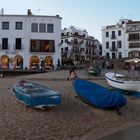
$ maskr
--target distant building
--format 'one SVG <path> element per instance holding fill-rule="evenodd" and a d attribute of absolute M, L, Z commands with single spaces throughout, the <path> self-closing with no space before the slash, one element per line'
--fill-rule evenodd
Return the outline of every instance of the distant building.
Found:
<path fill-rule="evenodd" d="M 75 63 L 83 63 L 88 62 L 93 63 L 93 61 L 97 59 L 101 52 L 101 45 L 99 41 L 93 37 L 88 35 L 88 33 L 85 29 L 81 29 L 77 27 L 71 26 L 69 28 L 65 28 L 62 30 L 61 45 L 60 43 L 61 48 L 62 60 L 68 59 L 72 59 L 74 62 Z"/>
<path fill-rule="evenodd" d="M 140 57 L 140 21 L 134 21 L 127 19 L 121 19 L 116 25 L 112 25 L 104 26 L 102 29 L 102 55 L 108 58 L 117 58 L 134 57 Z"/>
<path fill-rule="evenodd" d="M 131 21 L 127 23 L 126 30 L 125 35 L 126 33 L 126 48 L 127 46 L 126 51 L 125 53 L 130 57 L 140 57 L 140 21 Z"/>
<path fill-rule="evenodd" d="M 4 10 L 1 11 L 0 20 L 0 60 L 1 68 L 10 69 L 26 69 L 24 68 L 31 69 L 38 69 L 41 67 L 41 63 L 42 63 L 44 67 L 50 66 L 55 69 L 57 67 L 58 59 L 61 60 L 61 50 L 60 50 L 58 45 L 61 41 L 61 19 L 62 19 L 59 15 L 53 16 L 37 15 L 33 15 L 30 9 L 27 11 L 27 15 L 8 15 L 4 14 Z"/>

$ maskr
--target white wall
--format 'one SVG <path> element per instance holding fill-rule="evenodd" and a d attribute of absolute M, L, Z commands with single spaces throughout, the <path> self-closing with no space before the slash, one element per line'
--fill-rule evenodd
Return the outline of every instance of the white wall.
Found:
<path fill-rule="evenodd" d="M 54 64 L 55 68 L 56 68 L 58 57 L 61 61 L 61 51 L 58 45 L 61 41 L 61 17 L 55 16 L 46 16 L 22 15 L 0 15 L 0 46 L 2 43 L 2 38 L 8 38 L 8 40 L 10 47 L 10 49 L 12 52 L 15 44 L 15 38 L 22 38 L 23 50 L 19 50 L 18 53 L 20 55 L 24 58 L 23 63 L 23 67 L 29 67 L 29 60 L 31 55 L 37 55 L 40 57 L 51 56 L 55 59 L 53 60 Z M 30 39 L 40 39 L 51 40 L 55 40 L 55 53 L 44 53 L 30 52 Z M 54 33 L 31 33 L 31 23 L 33 22 L 40 23 L 44 23 L 48 24 L 49 23 L 54 24 Z M 23 29 L 21 30 L 15 30 L 15 22 L 23 22 Z M 2 21 L 9 22 L 9 30 L 2 30 Z M 5 51 L 7 50 L 0 50 L 0 57 L 5 54 Z M 6 54 L 10 57 L 13 57 L 17 54 Z"/>

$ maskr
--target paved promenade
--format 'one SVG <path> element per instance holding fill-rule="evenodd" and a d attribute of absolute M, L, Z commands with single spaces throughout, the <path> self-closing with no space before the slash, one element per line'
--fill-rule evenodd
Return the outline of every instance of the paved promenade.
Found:
<path fill-rule="evenodd" d="M 69 70 L 58 70 L 54 71 L 51 71 L 44 73 L 35 74 L 23 76 L 23 78 L 27 79 L 28 80 L 37 80 L 52 81 L 63 81 L 61 80 L 67 81 L 67 79 L 69 76 Z M 92 75 L 87 72 L 87 69 L 84 69 L 80 70 L 75 70 L 77 74 L 80 79 L 91 80 L 105 80 L 105 73 L 110 72 L 114 72 L 114 70 L 110 69 L 105 69 L 107 70 L 103 69 L 101 72 L 101 75 L 97 76 Z M 116 72 L 120 74 L 122 74 L 126 76 L 130 76 L 129 75 L 127 70 L 117 70 Z M 136 71 L 135 73 L 135 77 L 140 77 L 140 71 Z"/>
<path fill-rule="evenodd" d="M 56 71 L 52 71 L 44 73 L 30 75 L 24 76 L 23 77 L 27 79 L 37 79 L 37 80 L 41 79 L 44 80 L 42 79 L 47 80 L 67 80 L 67 79 L 69 75 L 69 70 L 58 70 Z M 102 70 L 101 75 L 99 76 L 95 76 L 88 74 L 87 69 L 83 69 L 85 70 L 75 70 L 79 78 L 84 79 L 90 80 L 91 78 L 91 80 L 98 79 L 105 79 L 104 75 L 105 75 L 106 72 L 114 71 L 112 70 Z M 127 71 L 123 70 L 120 70 L 117 72 L 127 75 Z"/>

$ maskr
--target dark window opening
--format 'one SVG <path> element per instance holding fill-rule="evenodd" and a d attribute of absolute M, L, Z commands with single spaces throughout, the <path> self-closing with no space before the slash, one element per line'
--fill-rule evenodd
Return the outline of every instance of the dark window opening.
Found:
<path fill-rule="evenodd" d="M 31 40 L 31 47 L 30 48 L 31 52 L 55 52 L 55 45 L 54 47 L 55 41 L 53 40 Z"/>
<path fill-rule="evenodd" d="M 8 49 L 8 38 L 2 38 L 2 49 L 5 49 L 3 50 Z"/>
<path fill-rule="evenodd" d="M 22 22 L 16 22 L 16 26 L 15 29 L 20 30 L 22 30 Z"/>
<path fill-rule="evenodd" d="M 15 43 L 16 43 L 15 48 L 15 49 L 19 50 L 23 47 L 21 47 L 22 42 L 21 44 L 21 38 L 16 38 Z"/>

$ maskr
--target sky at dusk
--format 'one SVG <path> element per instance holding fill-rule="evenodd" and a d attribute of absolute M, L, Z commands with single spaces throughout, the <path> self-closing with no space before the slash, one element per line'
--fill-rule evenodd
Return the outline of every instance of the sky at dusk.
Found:
<path fill-rule="evenodd" d="M 99 40 L 100 41 L 102 41 L 101 32 L 102 26 L 111 25 L 116 24 L 119 20 L 120 19 L 125 19 L 140 20 L 140 0 L 0 0 L 0 9 L 4 8 L 4 13 L 7 14 L 27 14 L 27 9 L 31 9 L 32 13 L 38 15 L 53 15 L 51 16 L 60 15 L 62 18 L 62 29 L 66 27 L 68 27 L 72 25 L 83 29 L 86 29 L 89 35 L 93 36 Z"/>

